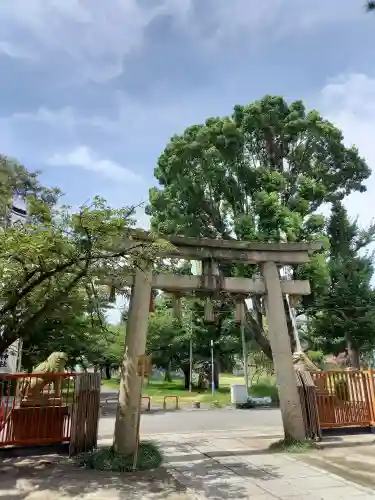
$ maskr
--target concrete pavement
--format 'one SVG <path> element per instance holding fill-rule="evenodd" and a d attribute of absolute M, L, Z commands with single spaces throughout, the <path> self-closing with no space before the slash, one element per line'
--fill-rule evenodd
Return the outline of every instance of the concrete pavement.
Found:
<path fill-rule="evenodd" d="M 293 499 L 297 500 L 375 499 L 375 490 L 368 489 L 302 461 L 304 454 L 298 460 L 287 454 L 268 453 L 268 446 L 283 435 L 279 410 L 232 410 L 222 409 L 210 411 L 188 411 L 148 414 L 142 415 L 141 438 L 157 441 L 165 454 L 165 469 L 182 487 L 187 499 L 204 500 L 243 499 L 249 498 L 257 500 L 282 500 Z M 101 444 L 110 444 L 112 439 L 114 419 L 109 417 L 101 420 L 100 426 L 101 436 Z"/>
<path fill-rule="evenodd" d="M 269 454 L 266 447 L 275 439 L 266 440 L 254 439 L 254 437 L 228 437 L 216 435 L 208 438 L 177 435 L 164 436 L 160 443 L 165 455 L 165 466 L 168 472 L 183 486 L 187 488 L 187 493 L 197 500 L 243 499 L 248 498 L 255 500 L 328 500 L 351 499 L 366 500 L 375 499 L 375 491 L 363 487 L 300 461 L 286 454 Z"/>
<path fill-rule="evenodd" d="M 142 413 L 141 424 L 141 432 L 142 436 L 175 433 L 190 433 L 220 431 L 254 431 L 254 433 L 278 435 L 282 435 L 283 432 L 280 409 L 265 409 L 237 410 L 233 409 L 197 410 L 186 410 L 166 412 L 146 413 Z M 99 434 L 100 438 L 111 438 L 113 434 L 115 418 L 115 408 L 113 412 L 109 406 L 102 407 L 102 415 L 99 426 Z"/>
<path fill-rule="evenodd" d="M 279 410 L 226 410 L 198 411 L 142 415 L 142 439 L 151 439 L 159 444 L 165 456 L 165 466 L 154 471 L 125 474 L 79 469 L 61 456 L 18 458 L 0 461 L 0 499 L 32 500 L 124 500 L 129 498 L 143 500 L 222 500 L 226 499 L 279 500 L 366 500 L 375 499 L 375 490 L 363 487 L 312 465 L 306 458 L 311 454 L 296 456 L 268 452 L 269 445 L 281 437 L 282 431 Z M 110 445 L 112 441 L 114 417 L 100 419 L 100 445 Z M 346 448 L 343 452 L 348 458 L 348 466 L 354 465 L 353 452 Z M 322 453 L 329 459 L 333 459 L 332 452 L 324 451 L 311 453 L 315 457 Z M 367 455 L 375 456 L 369 440 Z M 362 458 L 357 449 L 357 461 Z M 375 457 L 369 466 L 375 464 Z"/>

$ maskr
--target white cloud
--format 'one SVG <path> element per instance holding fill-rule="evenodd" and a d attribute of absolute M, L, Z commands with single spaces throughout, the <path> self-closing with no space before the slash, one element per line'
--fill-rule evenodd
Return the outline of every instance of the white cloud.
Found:
<path fill-rule="evenodd" d="M 18 123 L 31 122 L 35 122 L 69 130 L 75 130 L 81 126 L 85 126 L 94 128 L 98 128 L 104 131 L 112 132 L 117 131 L 116 122 L 99 115 L 79 115 L 73 107 L 66 107 L 58 109 L 52 109 L 42 106 L 34 112 L 16 112 L 4 119 L 8 122 Z"/>
<path fill-rule="evenodd" d="M 0 19 L 2 27 L 0 50 L 10 56 L 19 53 L 26 53 L 33 58 L 43 59 L 51 55 L 61 57 L 68 56 L 75 65 L 80 78 L 100 82 L 117 76 L 123 72 L 123 58 L 142 43 L 145 30 L 156 17 L 168 13 L 179 17 L 190 4 L 190 0 L 157 0 L 147 5 L 136 0 L 113 0 L 106 2 L 95 0 L 32 0 L 1 0 L 0 5 Z"/>
<path fill-rule="evenodd" d="M 8 41 L 0 41 L 0 53 L 4 54 L 12 58 L 17 59 L 32 59 L 32 56 L 28 51 L 23 49 L 23 48 L 11 43 Z"/>
<path fill-rule="evenodd" d="M 295 35 L 296 30 L 307 30 L 324 22 L 335 23 L 365 15 L 356 1 L 344 3 L 340 0 L 261 0 L 204 0 L 111 0 L 106 2 L 95 0 L 2 0 L 0 4 L 0 21 L 2 25 L 0 52 L 12 57 L 28 56 L 34 60 L 47 61 L 68 58 L 69 62 L 64 80 L 72 78 L 102 82 L 115 77 L 124 71 L 124 58 L 143 43 L 145 32 L 155 19 L 167 15 L 178 25 L 178 29 L 188 35 L 197 47 L 221 47 L 234 38 L 242 43 L 250 38 L 253 43 L 263 42 L 268 43 L 287 35 Z"/>
<path fill-rule="evenodd" d="M 138 181 L 142 178 L 130 170 L 121 166 L 121 165 L 114 161 L 107 159 L 99 159 L 92 150 L 86 146 L 80 146 L 69 152 L 61 153 L 56 153 L 49 158 L 46 163 L 51 166 L 64 167 L 78 167 L 101 175 L 118 182 Z"/>
<path fill-rule="evenodd" d="M 323 115 L 334 123 L 343 131 L 345 144 L 350 145 L 354 144 L 358 148 L 360 153 L 367 161 L 370 167 L 375 171 L 375 150 L 374 146 L 375 128 L 375 78 L 362 74 L 349 74 L 340 76 L 332 80 L 322 89 L 320 97 L 320 109 Z M 367 183 L 367 193 L 356 193 L 350 196 L 345 202 L 350 214 L 354 217 L 358 215 L 361 222 L 367 225 L 374 217 L 373 209 L 375 196 L 375 177 L 373 173 Z"/>

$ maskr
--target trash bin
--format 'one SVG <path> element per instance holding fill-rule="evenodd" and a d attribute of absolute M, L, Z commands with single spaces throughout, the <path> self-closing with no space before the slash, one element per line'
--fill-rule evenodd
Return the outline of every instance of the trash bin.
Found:
<path fill-rule="evenodd" d="M 245 385 L 236 384 L 232 384 L 234 385 L 231 385 L 231 403 L 234 404 L 243 404 L 247 402 L 248 398 L 248 393 L 247 389 Z"/>

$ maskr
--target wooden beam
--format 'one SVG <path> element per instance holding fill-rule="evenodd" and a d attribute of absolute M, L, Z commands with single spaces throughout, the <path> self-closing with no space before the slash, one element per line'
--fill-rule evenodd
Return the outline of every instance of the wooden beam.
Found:
<path fill-rule="evenodd" d="M 167 292 L 185 292 L 200 291 L 204 292 L 223 291 L 233 294 L 256 295 L 262 295 L 266 294 L 266 288 L 264 280 L 261 278 L 256 279 L 242 278 L 218 278 L 216 282 L 201 276 L 182 276 L 170 274 L 153 274 L 152 283 L 152 288 L 163 290 Z M 281 283 L 283 293 L 291 295 L 307 295 L 311 294 L 309 282 L 300 280 L 295 281 L 291 280 L 282 280 Z M 103 280 L 103 283 L 109 286 L 113 285 L 120 290 L 124 288 L 132 286 L 134 279 L 132 275 L 121 278 L 107 278 Z"/>

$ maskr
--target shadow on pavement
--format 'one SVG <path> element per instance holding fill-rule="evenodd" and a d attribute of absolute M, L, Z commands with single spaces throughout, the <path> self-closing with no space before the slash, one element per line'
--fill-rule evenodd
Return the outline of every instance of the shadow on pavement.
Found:
<path fill-rule="evenodd" d="M 202 443 L 189 441 L 189 443 L 168 443 L 166 450 L 166 466 L 173 476 L 184 485 L 207 498 L 214 500 L 251 498 L 260 498 L 267 492 L 261 488 L 268 482 L 283 478 L 279 471 L 279 467 L 273 463 L 267 465 L 267 461 L 258 466 L 236 459 L 236 451 L 218 451 L 207 453 L 191 453 L 194 444 L 198 445 Z M 240 450 L 237 454 L 252 456 L 263 454 L 265 450 Z M 168 454 L 168 447 L 177 448 L 176 454 Z M 228 457 L 223 461 L 214 460 L 218 457 Z"/>
<path fill-rule="evenodd" d="M 177 482 L 163 467 L 153 471 L 130 473 L 117 473 L 102 471 L 96 471 L 78 468 L 69 460 L 60 456 L 48 457 L 13 458 L 0 461 L 0 498 L 16 500 L 60 500 L 68 498 L 80 500 L 101 499 L 155 499 L 187 499 L 191 498 L 183 493 L 187 490 Z"/>

